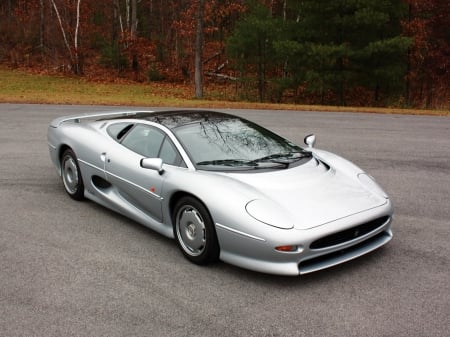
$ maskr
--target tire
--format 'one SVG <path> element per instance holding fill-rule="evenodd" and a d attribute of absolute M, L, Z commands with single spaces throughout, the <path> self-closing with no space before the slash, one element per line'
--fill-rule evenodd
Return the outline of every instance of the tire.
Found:
<path fill-rule="evenodd" d="M 75 153 L 70 149 L 66 149 L 63 154 L 61 161 L 61 174 L 65 190 L 72 199 L 80 201 L 84 199 L 84 186 L 81 173 Z"/>
<path fill-rule="evenodd" d="M 200 265 L 216 262 L 218 260 L 220 250 L 214 225 L 207 209 L 198 199 L 188 196 L 181 198 L 176 204 L 173 214 L 174 234 L 175 238 L 180 249 L 186 258 L 193 263 Z"/>

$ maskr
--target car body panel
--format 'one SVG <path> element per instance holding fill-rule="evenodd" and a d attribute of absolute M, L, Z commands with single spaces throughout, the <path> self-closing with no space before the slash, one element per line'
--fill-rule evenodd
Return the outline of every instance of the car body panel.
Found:
<path fill-rule="evenodd" d="M 251 175 L 247 174 L 231 174 L 232 178 L 250 185 L 264 194 L 265 199 L 272 200 L 287 214 L 293 219 L 295 228 L 300 229 L 312 228 L 346 216 L 380 206 L 386 203 L 386 199 L 373 194 L 366 190 L 357 179 L 341 178 L 342 174 L 333 169 L 324 169 L 324 164 L 316 160 L 311 160 L 307 164 L 284 171 L 277 171 Z"/>
<path fill-rule="evenodd" d="M 156 171 L 143 168 L 138 165 L 129 165 L 129 163 L 139 163 L 142 158 L 140 155 L 129 150 L 123 152 L 123 146 L 117 143 L 109 147 L 109 149 L 105 149 L 105 166 L 106 180 L 114 186 L 120 191 L 123 198 L 143 211 L 148 212 L 151 217 L 161 222 L 162 220 L 162 212 L 161 208 L 162 198 L 161 196 L 164 177 Z"/>
<path fill-rule="evenodd" d="M 348 161 L 334 154 L 314 148 L 308 148 L 312 155 L 300 164 L 274 169 L 248 171 L 204 170 L 198 168 L 171 129 L 176 125 L 190 122 L 189 113 L 198 114 L 198 118 L 202 118 L 202 112 L 182 111 L 171 120 L 161 112 L 161 119 L 170 121 L 159 125 L 152 112 L 130 112 L 91 114 L 63 117 L 53 120 L 48 129 L 48 142 L 51 159 L 57 171 L 61 176 L 61 156 L 64 149 L 70 148 L 76 154 L 84 183 L 86 197 L 100 204 L 124 215 L 168 237 L 174 238 L 172 218 L 174 203 L 181 195 L 191 195 L 201 201 L 207 208 L 214 222 L 220 249 L 220 260 L 245 268 L 261 272 L 286 275 L 298 275 L 322 269 L 350 260 L 385 245 L 392 237 L 391 224 L 393 209 L 392 202 L 380 188 L 380 192 L 358 177 L 365 172 Z M 120 122 L 141 123 L 160 129 L 177 148 L 185 166 L 163 164 L 161 171 L 141 167 L 142 155 L 130 150 L 111 137 L 107 131 L 109 126 Z M 332 236 L 343 232 L 347 237 L 341 242 L 317 249 L 311 248 L 317 240 Z M 359 226 L 379 220 L 376 226 L 359 235 Z M 275 250 L 280 246 L 293 246 L 295 250 L 287 252 Z M 220 118 L 229 118 L 224 114 L 220 114 Z"/>

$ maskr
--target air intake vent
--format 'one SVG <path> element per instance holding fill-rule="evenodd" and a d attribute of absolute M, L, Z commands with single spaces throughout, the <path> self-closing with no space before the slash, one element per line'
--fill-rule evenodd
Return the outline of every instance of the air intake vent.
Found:
<path fill-rule="evenodd" d="M 310 245 L 310 249 L 320 249 L 329 247 L 344 243 L 355 239 L 366 234 L 375 230 L 385 224 L 389 219 L 388 215 L 380 218 L 371 221 L 343 231 L 329 235 L 315 241 Z"/>

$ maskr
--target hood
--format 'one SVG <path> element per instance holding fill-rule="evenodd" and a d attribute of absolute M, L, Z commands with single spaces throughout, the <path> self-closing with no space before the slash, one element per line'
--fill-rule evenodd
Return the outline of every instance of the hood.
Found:
<path fill-rule="evenodd" d="M 293 223 L 295 229 L 309 229 L 317 226 L 380 206 L 386 203 L 386 199 L 373 193 L 363 186 L 357 176 L 359 172 L 343 173 L 313 157 L 309 162 L 296 167 L 283 170 L 250 174 L 242 173 L 225 173 L 229 177 L 251 186 L 261 193 L 261 200 L 265 199 L 278 206 L 274 213 L 283 212 Z"/>

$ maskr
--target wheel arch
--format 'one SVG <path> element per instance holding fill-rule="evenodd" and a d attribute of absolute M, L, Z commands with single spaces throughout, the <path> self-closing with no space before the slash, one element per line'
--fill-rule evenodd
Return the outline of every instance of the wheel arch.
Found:
<path fill-rule="evenodd" d="M 56 152 L 53 158 L 54 162 L 54 164 L 59 175 L 61 176 L 62 174 L 62 157 L 65 151 L 69 149 L 73 151 L 71 147 L 69 145 L 65 144 L 61 144 L 56 150 L 55 152 Z"/>
<path fill-rule="evenodd" d="M 70 146 L 66 144 L 62 144 L 59 148 L 58 153 L 58 159 L 59 163 L 61 163 L 62 157 L 65 151 L 69 149 L 73 151 L 73 150 Z"/>
<path fill-rule="evenodd" d="M 191 193 L 184 191 L 180 190 L 173 193 L 170 198 L 168 207 L 169 209 L 170 220 L 173 227 L 173 213 L 176 205 L 179 200 L 184 197 L 191 197 L 196 199 L 201 202 L 208 212 L 212 220 L 212 218 L 211 213 L 203 200 L 197 196 Z"/>

